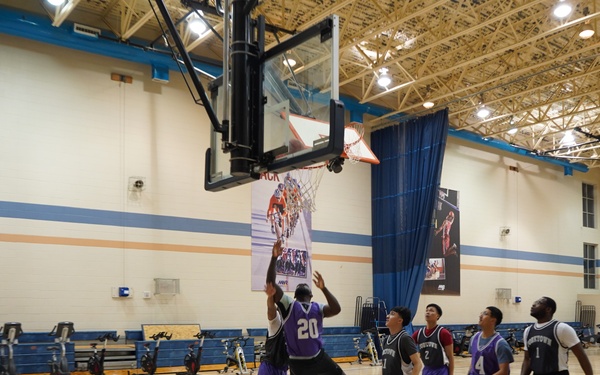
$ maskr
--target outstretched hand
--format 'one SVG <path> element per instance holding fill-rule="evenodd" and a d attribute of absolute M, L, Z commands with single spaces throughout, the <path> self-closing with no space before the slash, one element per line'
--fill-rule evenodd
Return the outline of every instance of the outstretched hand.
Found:
<path fill-rule="evenodd" d="M 325 284 L 324 280 L 322 276 L 318 271 L 314 271 L 313 276 L 313 281 L 318 288 L 322 290 L 323 289 L 325 288 Z"/>
<path fill-rule="evenodd" d="M 281 240 L 277 240 L 274 244 L 272 250 L 272 256 L 275 257 L 282 255 L 283 249 L 282 243 Z"/>
<path fill-rule="evenodd" d="M 271 297 L 275 295 L 276 291 L 276 289 L 273 284 L 273 283 L 268 282 L 270 283 L 265 284 L 264 291 L 268 297 Z"/>

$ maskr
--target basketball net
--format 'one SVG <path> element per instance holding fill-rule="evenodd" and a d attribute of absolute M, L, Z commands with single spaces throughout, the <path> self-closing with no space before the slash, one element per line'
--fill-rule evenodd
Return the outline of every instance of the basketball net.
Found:
<path fill-rule="evenodd" d="M 345 127 L 345 137 L 344 152 L 351 163 L 355 164 L 359 162 L 363 156 L 361 150 L 361 141 L 364 135 L 364 127 L 362 123 L 352 122 Z"/>
<path fill-rule="evenodd" d="M 312 212 L 316 211 L 316 194 L 325 169 L 326 163 L 319 163 L 312 166 L 297 169 L 286 174 L 284 178 L 284 185 L 286 193 L 286 208 L 288 215 L 293 216 L 300 213 L 305 210 Z"/>
<path fill-rule="evenodd" d="M 327 161 L 310 166 L 296 169 L 286 174 L 284 178 L 284 185 L 286 193 L 286 208 L 288 215 L 293 216 L 306 210 L 312 212 L 316 212 L 316 196 L 318 188 L 327 165 Z M 362 123 L 353 122 L 345 127 L 345 135 L 344 154 L 351 163 L 358 163 L 363 156 L 361 150 L 361 144 L 364 134 L 364 127 Z"/>

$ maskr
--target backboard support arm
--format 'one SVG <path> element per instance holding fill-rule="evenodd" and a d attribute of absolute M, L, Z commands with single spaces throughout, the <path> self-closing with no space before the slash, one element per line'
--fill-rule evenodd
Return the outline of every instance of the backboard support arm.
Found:
<path fill-rule="evenodd" d="M 166 24 L 180 54 L 183 62 L 188 72 L 194 87 L 200 98 L 215 131 L 222 133 L 229 131 L 219 121 L 217 116 L 207 95 L 203 86 L 195 72 L 195 68 L 191 59 L 187 51 L 172 19 L 165 5 L 163 0 L 155 0 L 161 14 Z"/>

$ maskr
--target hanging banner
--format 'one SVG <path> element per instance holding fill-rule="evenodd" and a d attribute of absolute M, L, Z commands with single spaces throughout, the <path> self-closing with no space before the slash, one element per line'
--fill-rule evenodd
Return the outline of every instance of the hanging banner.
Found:
<path fill-rule="evenodd" d="M 283 291 L 294 291 L 298 284 L 305 283 L 312 285 L 312 274 L 311 261 L 312 253 L 311 220 L 311 211 L 301 211 L 293 215 L 289 214 L 286 209 L 289 199 L 284 184 L 296 183 L 295 170 L 283 174 L 264 173 L 259 180 L 252 183 L 252 205 L 251 232 L 252 242 L 251 246 L 252 254 L 252 291 L 260 291 L 264 289 L 266 274 L 271 258 L 273 244 L 279 238 L 283 244 L 283 253 L 277 261 L 276 271 L 277 275 L 277 282 Z"/>
<path fill-rule="evenodd" d="M 460 225 L 459 192 L 452 190 L 439 187 L 436 208 L 434 215 L 434 230 L 432 234 L 433 238 L 428 253 L 425 281 L 422 290 L 421 294 L 446 295 L 460 295 Z"/>

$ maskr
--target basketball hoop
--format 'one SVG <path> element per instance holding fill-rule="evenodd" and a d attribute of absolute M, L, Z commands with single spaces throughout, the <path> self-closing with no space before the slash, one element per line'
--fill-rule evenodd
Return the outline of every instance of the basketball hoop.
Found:
<path fill-rule="evenodd" d="M 353 122 L 345 126 L 345 137 L 344 152 L 349 161 L 354 164 L 360 162 L 363 156 L 361 150 L 361 141 L 364 135 L 364 124 L 357 122 Z"/>
<path fill-rule="evenodd" d="M 289 216 L 294 216 L 305 210 L 312 212 L 316 211 L 316 194 L 325 169 L 326 163 L 319 163 L 311 166 L 299 168 L 287 173 L 284 178 L 284 186 L 286 193 L 286 209 Z"/>

